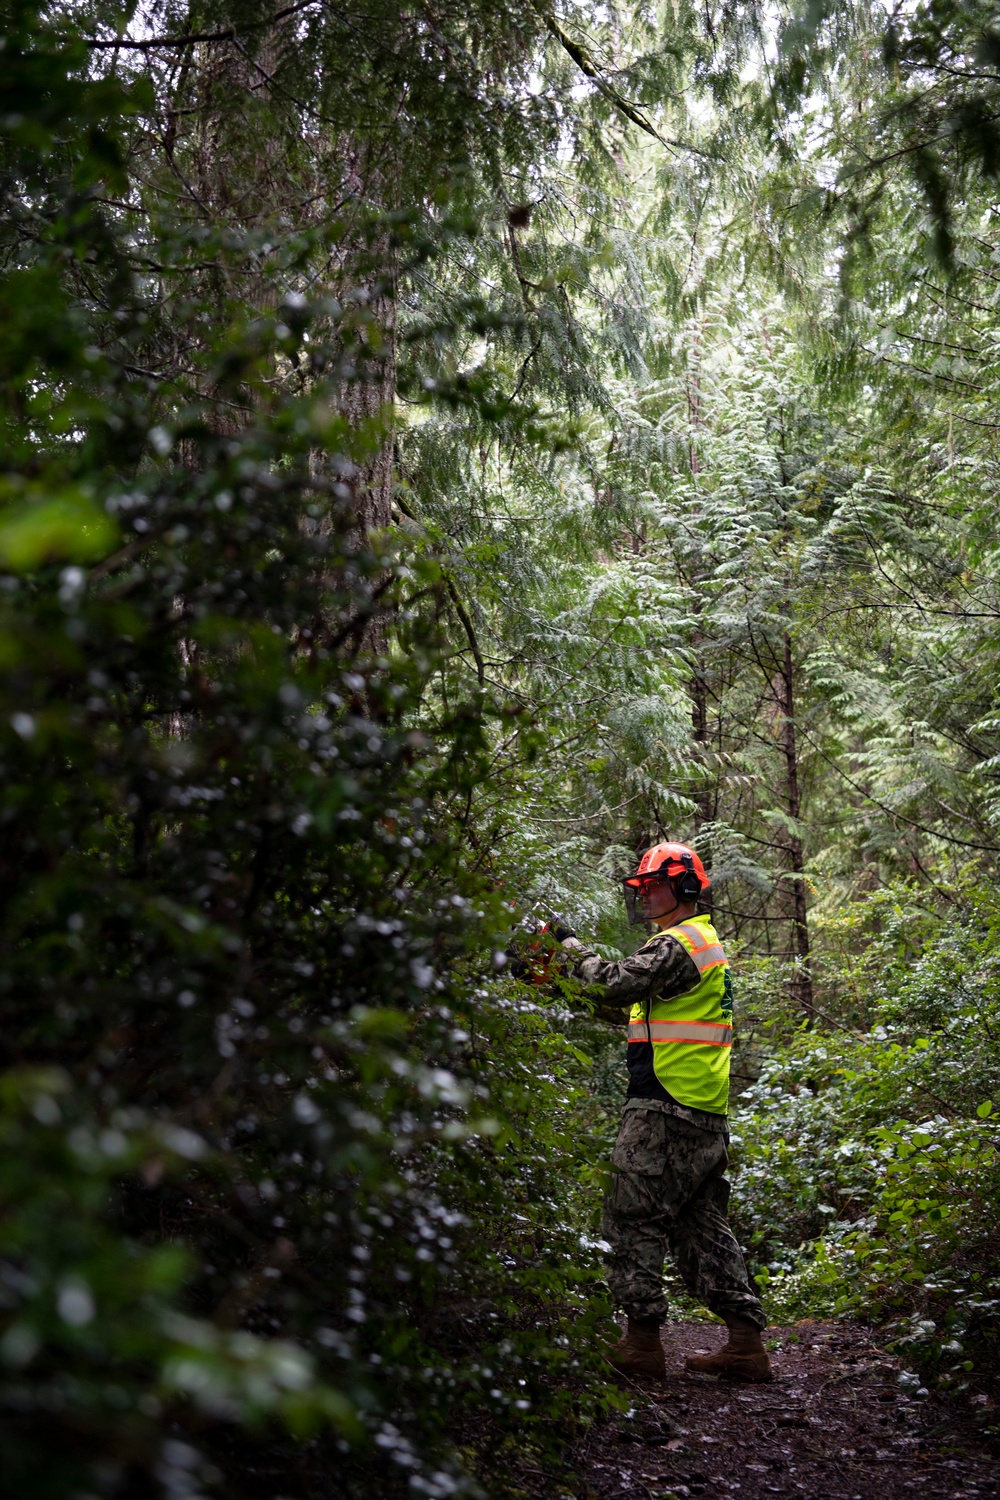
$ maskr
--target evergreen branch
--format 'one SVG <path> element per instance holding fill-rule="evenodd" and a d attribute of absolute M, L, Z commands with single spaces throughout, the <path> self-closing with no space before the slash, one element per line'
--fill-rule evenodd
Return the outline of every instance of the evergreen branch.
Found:
<path fill-rule="evenodd" d="M 957 420 L 970 425 L 991 430 L 1000 430 L 1000 423 L 984 421 L 966 416 L 956 411 L 948 414 L 953 416 Z"/>
<path fill-rule="evenodd" d="M 190 33 L 180 36 L 139 40 L 83 38 L 85 45 L 94 50 L 113 50 L 117 49 L 148 52 L 166 48 L 180 48 L 199 43 L 234 41 L 238 35 L 235 27 L 215 32 Z M 316 4 L 318 0 L 299 0 L 296 4 L 287 7 L 266 20 L 249 24 L 240 31 L 267 29 L 281 21 Z"/>
<path fill-rule="evenodd" d="M 485 687 L 485 673 L 484 662 L 471 619 L 465 608 L 450 576 L 445 574 L 445 582 L 450 597 L 465 631 L 476 663 L 477 677 L 481 687 Z"/>
<path fill-rule="evenodd" d="M 938 287 L 927 276 L 916 276 L 917 281 L 925 285 L 940 297 L 960 302 L 967 306 L 991 316 L 995 316 L 996 309 L 964 297 L 952 290 L 946 290 Z"/>
<path fill-rule="evenodd" d="M 458 593 L 452 578 L 446 571 L 442 570 L 444 583 L 467 637 L 476 665 L 477 677 L 481 687 L 485 687 L 485 665 L 478 639 L 471 619 Z M 419 519 L 399 494 L 395 494 L 394 502 L 405 516 L 419 524 Z"/>
<path fill-rule="evenodd" d="M 932 347 L 948 349 L 969 355 L 978 360 L 984 360 L 985 356 L 982 350 L 970 346 L 953 343 L 946 340 L 932 338 L 903 330 L 894 330 L 901 340 L 931 345 Z M 891 325 L 884 324 L 879 325 L 881 333 L 887 331 Z"/>
<path fill-rule="evenodd" d="M 928 836 L 961 847 L 994 854 L 1000 854 L 1000 847 L 987 845 L 957 838 L 953 836 L 928 827 L 893 809 L 865 791 L 863 787 L 845 772 L 833 758 L 827 755 L 805 730 L 799 725 L 799 731 L 821 758 L 825 761 L 867 801 L 876 806 L 894 820 L 898 819 Z"/>
<path fill-rule="evenodd" d="M 959 386 L 976 395 L 980 395 L 984 392 L 982 387 L 971 382 L 963 380 L 959 377 L 950 375 L 945 372 L 933 371 L 909 361 L 900 360 L 881 351 L 875 358 L 883 362 L 894 365 L 907 371 L 912 371 L 920 374 L 932 381 L 942 380 L 952 385 Z"/>
<path fill-rule="evenodd" d="M 953 905 L 957 905 L 955 898 L 942 888 L 934 879 L 926 869 L 912 847 L 904 842 L 903 846 L 907 851 L 910 857 L 920 873 L 928 882 L 936 893 L 947 902 Z"/>
<path fill-rule="evenodd" d="M 607 80 L 593 61 L 585 48 L 571 39 L 550 12 L 540 11 L 543 22 L 548 30 L 575 62 L 582 72 L 596 84 L 600 92 L 629 120 L 668 149 L 686 151 L 716 162 L 719 158 L 697 147 L 663 136 L 644 113 L 622 96 Z"/>

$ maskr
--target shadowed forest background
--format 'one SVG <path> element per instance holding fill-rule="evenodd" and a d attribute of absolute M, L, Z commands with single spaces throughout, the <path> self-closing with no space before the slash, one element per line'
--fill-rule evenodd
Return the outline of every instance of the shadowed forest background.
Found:
<path fill-rule="evenodd" d="M 514 928 L 544 901 L 610 957 L 633 948 L 615 878 L 654 840 L 685 839 L 711 867 L 713 911 L 736 973 L 735 1226 L 774 1320 L 845 1314 L 887 1327 L 916 1387 L 947 1389 L 995 1421 L 998 1273 L 1000 666 L 1000 30 L 991 4 L 556 4 L 535 0 L 230 0 L 11 4 L 0 49 L 0 422 L 0 884 L 0 1474 L 5 1492 L 38 1498 L 516 1496 L 525 1463 L 571 1495 L 573 1438 L 625 1399 L 603 1375 L 599 1348 L 612 1330 L 596 1226 L 623 1076 L 622 1037 L 591 1018 L 569 985 L 525 986 L 505 973 Z"/>

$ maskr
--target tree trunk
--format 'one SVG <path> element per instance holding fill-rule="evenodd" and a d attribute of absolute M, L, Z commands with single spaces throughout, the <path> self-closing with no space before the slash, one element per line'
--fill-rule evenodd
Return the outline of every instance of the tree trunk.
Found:
<path fill-rule="evenodd" d="M 385 426 L 377 450 L 356 475 L 352 486 L 359 534 L 362 538 L 391 524 L 394 471 L 394 456 L 391 416 L 396 394 L 396 289 L 392 272 L 393 252 L 385 235 L 384 243 L 371 247 L 381 264 L 375 284 L 361 288 L 369 297 L 367 305 L 372 318 L 353 377 L 344 384 L 341 406 L 352 426 L 359 427 L 381 421 Z"/>
<path fill-rule="evenodd" d="M 786 632 L 780 683 L 781 707 L 783 717 L 782 746 L 785 759 L 787 808 L 790 821 L 793 825 L 788 834 L 788 861 L 792 876 L 792 905 L 791 918 L 793 946 L 798 965 L 792 988 L 793 995 L 806 1013 L 812 1015 L 814 1008 L 814 999 L 810 960 L 810 946 L 807 916 L 802 842 L 797 830 L 801 808 L 797 746 L 794 715 L 794 667 L 791 639 Z"/>
<path fill-rule="evenodd" d="M 368 322 L 356 330 L 353 359 L 347 359 L 338 405 L 352 427 L 380 431 L 377 447 L 353 474 L 344 476 L 350 485 L 354 543 L 359 551 L 367 549 L 372 535 L 391 526 L 395 471 L 393 413 L 397 390 L 397 278 L 396 255 L 389 229 L 365 222 L 366 218 L 391 209 L 396 200 L 391 164 L 372 159 L 371 151 L 344 137 L 338 142 L 342 174 L 341 190 L 346 201 L 360 211 L 357 225 L 347 228 L 337 258 L 332 289 L 343 303 L 357 302 L 367 310 Z M 386 647 L 385 617 L 373 600 L 373 608 L 355 641 L 364 654 L 381 655 Z M 368 582 L 374 596 L 384 579 L 373 575 Z"/>
<path fill-rule="evenodd" d="M 705 751 L 708 743 L 708 693 L 703 661 L 698 657 L 691 683 L 692 707 L 692 732 L 695 743 Z M 712 794 L 704 780 L 695 800 L 698 808 L 697 820 L 699 831 L 713 820 L 714 812 Z M 711 847 L 703 844 L 700 852 L 707 871 L 711 874 L 712 858 Z M 701 903 L 711 913 L 713 906 L 713 898 L 711 890 Z M 703 759 L 702 767 L 707 763 Z"/>
<path fill-rule="evenodd" d="M 689 426 L 688 449 L 689 462 L 692 475 L 697 476 L 701 470 L 701 460 L 696 444 L 696 434 L 701 425 L 701 324 L 696 322 L 690 357 L 686 393 Z"/>

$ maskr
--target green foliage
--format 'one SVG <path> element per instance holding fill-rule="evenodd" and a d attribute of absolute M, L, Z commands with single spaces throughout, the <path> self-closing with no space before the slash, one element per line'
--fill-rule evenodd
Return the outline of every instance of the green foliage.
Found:
<path fill-rule="evenodd" d="M 299 1433 L 327 1425 L 355 1437 L 360 1429 L 352 1405 L 340 1392 L 317 1381 L 313 1360 L 296 1344 L 224 1328 L 184 1311 L 182 1293 L 194 1270 L 191 1256 L 178 1242 L 144 1245 L 122 1236 L 118 1213 L 108 1213 L 127 1181 L 183 1183 L 194 1162 L 204 1163 L 208 1150 L 199 1134 L 137 1110 L 116 1112 L 99 1130 L 64 1072 L 5 1074 L 2 1128 L 5 1167 L 2 1184 L 5 1324 L 0 1353 L 5 1369 L 5 1402 L 21 1412 L 6 1434 L 4 1464 L 10 1483 L 37 1484 L 39 1494 L 66 1494 L 85 1470 L 88 1447 L 136 1468 L 160 1462 L 166 1413 L 185 1409 L 204 1420 L 238 1417 L 256 1424 L 274 1413 Z M 38 1459 L 55 1422 L 84 1427 L 43 1466 Z"/>
<path fill-rule="evenodd" d="M 774 1316 L 825 1315 L 835 1308 L 890 1323 L 911 1364 L 946 1385 L 960 1382 L 970 1370 L 989 1370 L 996 1357 L 997 1284 L 993 1252 L 997 1231 L 998 1154 L 993 1102 L 1000 1080 L 991 1022 L 1000 967 L 996 899 L 983 896 L 963 921 L 945 924 L 913 943 L 927 920 L 905 909 L 905 891 L 854 916 L 855 930 L 875 920 L 881 927 L 856 960 L 867 985 L 868 1029 L 819 1036 L 802 1029 L 779 1040 L 757 1083 L 742 1097 L 737 1120 L 740 1218 L 764 1266 L 759 1276 Z M 894 904 L 896 922 L 885 920 Z"/>
<path fill-rule="evenodd" d="M 620 1048 L 568 992 L 530 994 L 503 976 L 510 927 L 541 899 L 612 955 L 630 949 L 615 877 L 653 837 L 689 838 L 712 864 L 714 915 L 737 960 L 737 1224 L 777 1316 L 850 1309 L 894 1321 L 915 1362 L 958 1379 L 995 1357 L 995 1011 L 1000 919 L 989 896 L 998 851 L 995 204 L 995 38 L 984 8 L 920 7 L 890 25 L 864 7 L 764 13 L 757 7 L 535 7 L 500 3 L 263 9 L 255 3 L 36 6 L 17 0 L 0 49 L 0 377 L 0 663 L 0 1017 L 6 1048 L 0 1088 L 0 1472 L 5 1488 L 47 1495 L 329 1494 L 442 1496 L 516 1490 L 516 1460 L 561 1461 L 561 1443 L 613 1402 L 594 1353 L 608 1312 L 594 1233 L 621 1081 Z"/>
<path fill-rule="evenodd" d="M 427 262 L 461 220 L 372 208 L 315 236 L 240 223 L 235 213 L 191 222 L 157 198 L 151 175 L 119 165 L 146 144 L 131 122 L 151 97 L 142 82 L 89 78 L 85 55 L 23 6 L 1 55 L 20 112 L 4 115 L 6 465 L 0 522 L 3 957 L 0 1002 L 5 1037 L 0 1452 L 3 1488 L 41 1494 L 326 1492 L 334 1470 L 348 1491 L 447 1495 L 476 1489 L 469 1474 L 516 1429 L 544 1445 L 609 1401 L 595 1381 L 594 1326 L 606 1314 L 589 1226 L 596 1154 L 576 1125 L 585 1060 L 496 977 L 509 920 L 492 871 L 474 867 L 461 843 L 462 811 L 486 771 L 494 706 L 451 664 L 442 562 L 404 531 L 362 523 L 390 420 L 379 392 L 387 343 L 366 279 L 392 251 L 399 274 Z M 308 254 L 339 242 L 350 250 L 335 296 L 303 274 Z M 440 326 L 407 336 L 406 381 L 440 348 Z M 508 430 L 529 447 L 540 430 L 532 408 L 507 405 Z M 488 404 L 476 384 L 456 382 L 441 399 Z M 189 136 L 171 165 L 194 172 Z"/>

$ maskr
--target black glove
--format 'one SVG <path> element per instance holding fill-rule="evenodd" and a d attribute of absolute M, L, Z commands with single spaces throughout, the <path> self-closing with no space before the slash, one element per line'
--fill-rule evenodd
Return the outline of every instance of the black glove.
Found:
<path fill-rule="evenodd" d="M 557 941 L 561 943 L 568 938 L 576 937 L 575 930 L 566 925 L 561 918 L 556 918 L 547 925 L 547 929 Z"/>

